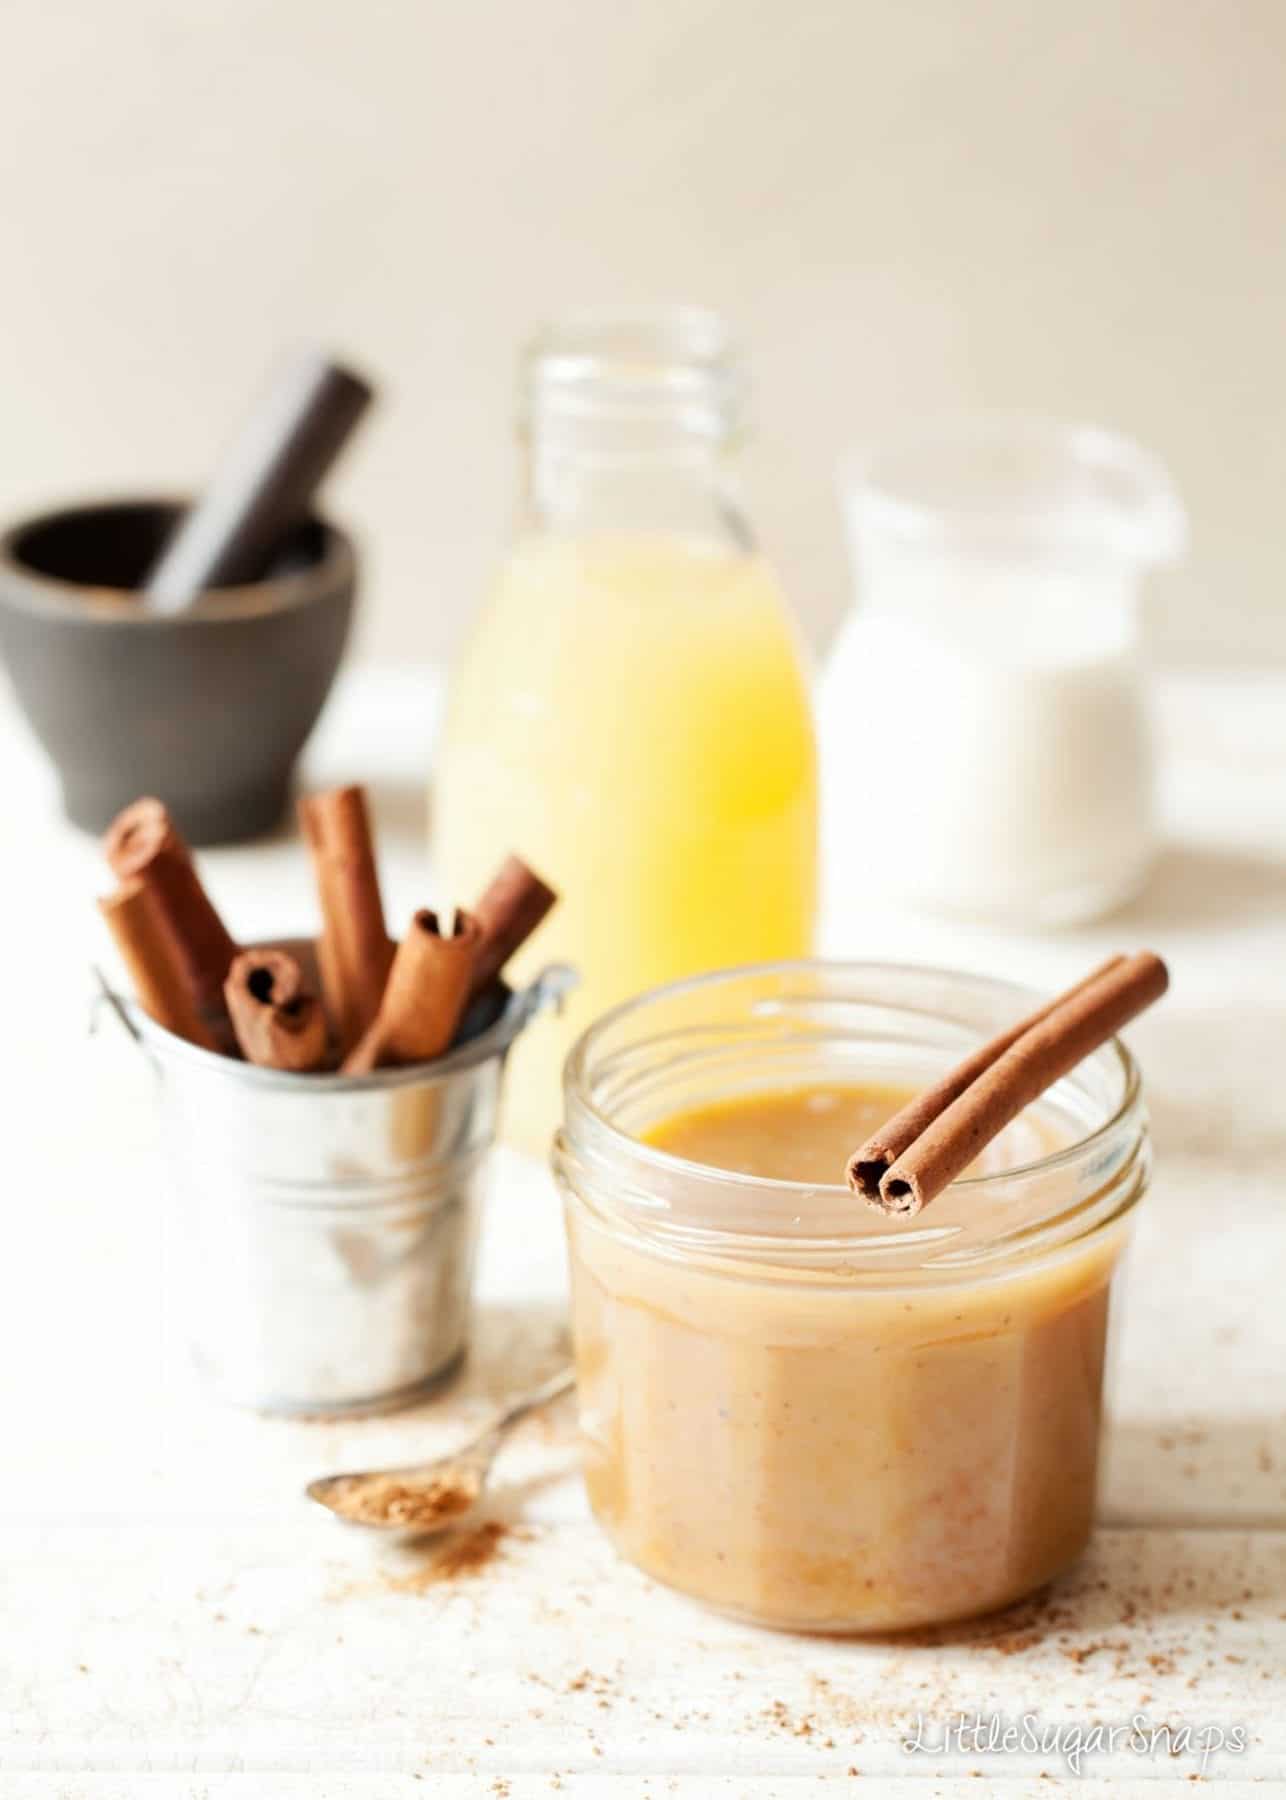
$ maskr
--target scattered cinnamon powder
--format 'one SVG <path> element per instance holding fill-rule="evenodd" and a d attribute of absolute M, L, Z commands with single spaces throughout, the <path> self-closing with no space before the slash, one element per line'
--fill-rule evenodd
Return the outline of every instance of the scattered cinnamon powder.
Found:
<path fill-rule="evenodd" d="M 762 1716 L 779 1730 L 792 1736 L 808 1738 L 814 1734 L 815 1726 L 813 1719 L 807 1716 L 800 1717 L 792 1713 L 784 1701 L 778 1699 L 766 1708 Z"/>
<path fill-rule="evenodd" d="M 423 1531 L 435 1530 L 469 1509 L 477 1499 L 479 1488 L 477 1480 L 449 1473 L 423 1484 L 410 1484 L 394 1475 L 340 1477 L 329 1491 L 332 1507 L 346 1519 L 365 1524 L 396 1525 Z"/>
<path fill-rule="evenodd" d="M 470 1531 L 453 1534 L 429 1561 L 405 1575 L 384 1577 L 388 1586 L 396 1592 L 420 1593 L 440 1583 L 476 1576 L 499 1556 L 501 1543 L 511 1534 L 511 1529 L 498 1520 L 487 1520 Z"/>
<path fill-rule="evenodd" d="M 463 1575 L 472 1575 L 488 1565 L 495 1559 L 501 1542 L 509 1535 L 509 1527 L 496 1520 L 489 1520 L 470 1532 L 452 1539 L 434 1562 L 434 1569 L 439 1579 L 450 1579 Z"/>

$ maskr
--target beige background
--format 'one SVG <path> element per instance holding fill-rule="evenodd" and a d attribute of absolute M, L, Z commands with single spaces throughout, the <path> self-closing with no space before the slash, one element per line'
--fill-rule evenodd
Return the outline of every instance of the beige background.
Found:
<path fill-rule="evenodd" d="M 1286 5 L 1277 0 L 891 0 L 806 5 L 799 0 L 458 0 L 4 0 L 0 92 L 4 245 L 0 353 L 0 503 L 6 513 L 80 490 L 197 481 L 280 343 L 321 335 L 381 376 L 387 401 L 336 486 L 337 506 L 366 533 L 371 577 L 362 651 L 382 658 L 436 654 L 457 642 L 506 524 L 514 470 L 509 428 L 514 348 L 534 318 L 563 304 L 691 297 L 729 310 L 753 355 L 759 433 L 750 470 L 757 517 L 819 642 L 843 607 L 848 583 L 830 473 L 840 447 L 940 405 L 1015 403 L 1095 417 L 1140 435 L 1170 459 L 1194 512 L 1194 557 L 1155 605 L 1158 649 L 1169 658 L 1286 658 L 1286 405 Z"/>

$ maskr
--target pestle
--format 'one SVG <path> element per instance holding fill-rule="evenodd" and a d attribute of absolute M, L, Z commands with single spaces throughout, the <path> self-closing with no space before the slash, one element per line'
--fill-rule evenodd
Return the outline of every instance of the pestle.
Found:
<path fill-rule="evenodd" d="M 311 499 L 373 397 L 373 389 L 355 374 L 311 350 L 292 358 L 284 365 L 220 465 L 204 496 L 182 515 L 142 587 L 143 608 L 154 614 L 174 615 L 192 606 L 206 589 L 252 582 L 264 576 L 276 544 L 306 515 Z"/>

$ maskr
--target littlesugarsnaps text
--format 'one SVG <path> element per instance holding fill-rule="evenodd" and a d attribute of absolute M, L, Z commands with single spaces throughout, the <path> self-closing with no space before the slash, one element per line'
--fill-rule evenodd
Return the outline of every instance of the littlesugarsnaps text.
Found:
<path fill-rule="evenodd" d="M 957 1713 L 939 1719 L 917 1714 L 901 1745 L 906 1754 L 942 1757 L 958 1754 L 987 1755 L 1042 1755 L 1059 1759 L 1077 1776 L 1090 1757 L 1124 1753 L 1151 1759 L 1163 1757 L 1195 1761 L 1203 1775 L 1217 1755 L 1241 1756 L 1247 1750 L 1247 1733 L 1244 1725 L 1210 1721 L 1154 1720 L 1139 1712 L 1124 1722 L 1045 1721 L 1031 1712 L 1012 1717 L 1000 1714 Z"/>

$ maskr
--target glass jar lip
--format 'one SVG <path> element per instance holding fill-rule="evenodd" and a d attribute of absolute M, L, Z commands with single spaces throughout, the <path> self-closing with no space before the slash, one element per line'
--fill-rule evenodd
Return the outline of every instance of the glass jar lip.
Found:
<path fill-rule="evenodd" d="M 1128 436 L 1094 423 L 1032 412 L 984 409 L 941 414 L 899 431 L 885 441 L 849 452 L 840 462 L 840 485 L 852 522 L 906 542 L 956 542 L 969 539 L 1076 549 L 1143 569 L 1179 561 L 1188 546 L 1188 515 L 1169 471 L 1156 455 Z"/>
<path fill-rule="evenodd" d="M 842 961 L 826 959 L 791 959 L 723 968 L 648 989 L 598 1016 L 573 1044 L 564 1064 L 563 1084 L 569 1119 L 572 1100 L 627 1154 L 666 1172 L 719 1178 L 748 1190 L 853 1199 L 843 1182 L 823 1183 L 750 1175 L 698 1163 L 642 1141 L 617 1125 L 591 1096 L 588 1065 L 596 1044 L 617 1025 L 657 1002 L 738 980 L 808 973 L 823 969 L 839 977 L 906 976 L 939 979 L 1014 998 L 1016 1011 L 1026 1011 L 1046 997 L 1023 984 L 934 965 L 881 961 Z M 1143 1090 L 1139 1066 L 1129 1049 L 1118 1036 L 1101 1048 L 1115 1054 L 1122 1074 L 1121 1094 L 1107 1117 L 1084 1135 L 1048 1154 L 994 1173 L 959 1178 L 951 1184 L 952 1192 L 1000 1191 L 1046 1173 L 1072 1166 L 1104 1144 L 1137 1107 Z"/>

